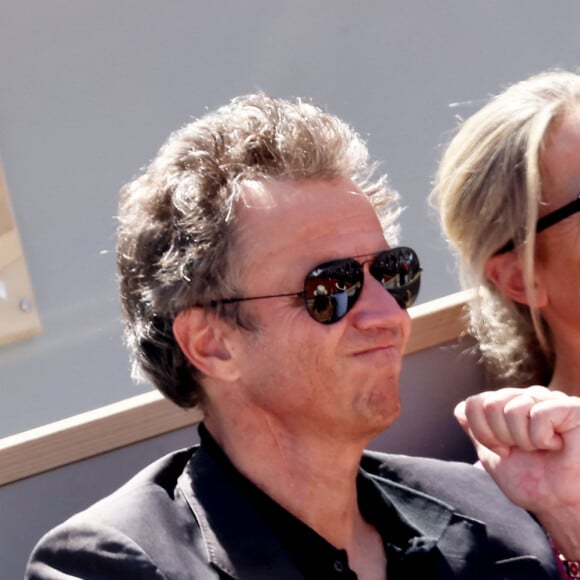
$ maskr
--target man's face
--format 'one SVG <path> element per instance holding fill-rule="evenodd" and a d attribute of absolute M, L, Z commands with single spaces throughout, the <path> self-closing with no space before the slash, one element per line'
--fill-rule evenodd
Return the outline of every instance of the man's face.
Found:
<path fill-rule="evenodd" d="M 400 407 L 398 386 L 403 353 L 410 331 L 410 317 L 370 274 L 365 266 L 364 286 L 356 305 L 340 321 L 326 326 L 311 319 L 301 297 L 283 297 L 245 302 L 240 305 L 256 320 L 258 331 L 236 330 L 232 344 L 239 368 L 240 387 L 248 404 L 268 414 L 271 421 L 282 422 L 287 429 L 313 432 L 318 436 L 340 438 L 352 442 L 354 436 L 368 440 L 386 427 L 397 417 Z M 305 275 L 316 265 L 333 259 L 370 254 L 387 248 L 376 213 L 368 200 L 350 180 L 341 179 L 332 181 L 269 181 L 250 184 L 240 202 L 237 255 L 243 265 L 242 292 L 246 297 L 299 291 L 303 289 Z"/>

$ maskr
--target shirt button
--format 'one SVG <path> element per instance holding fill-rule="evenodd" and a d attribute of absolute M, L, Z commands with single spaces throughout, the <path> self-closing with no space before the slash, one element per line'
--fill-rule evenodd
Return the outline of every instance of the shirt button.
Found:
<path fill-rule="evenodd" d="M 334 563 L 334 570 L 339 573 L 343 572 L 344 570 L 344 565 L 342 561 L 338 560 L 337 559 Z"/>

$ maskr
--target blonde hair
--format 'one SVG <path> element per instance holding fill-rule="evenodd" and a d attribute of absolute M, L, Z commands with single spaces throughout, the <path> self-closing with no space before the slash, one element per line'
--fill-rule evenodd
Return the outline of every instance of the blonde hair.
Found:
<path fill-rule="evenodd" d="M 539 74 L 509 87 L 463 123 L 443 154 L 436 176 L 431 202 L 438 208 L 443 230 L 449 242 L 459 255 L 462 286 L 479 288 L 470 306 L 470 327 L 480 346 L 483 356 L 500 378 L 518 383 L 545 382 L 551 377 L 554 356 L 550 332 L 533 302 L 534 258 L 538 207 L 542 200 L 541 155 L 546 136 L 553 124 L 578 103 L 580 98 L 580 76 L 571 72 L 553 71 Z M 485 275 L 486 261 L 510 240 L 522 258 L 525 291 L 531 302 L 531 307 L 515 303 L 504 295 Z"/>

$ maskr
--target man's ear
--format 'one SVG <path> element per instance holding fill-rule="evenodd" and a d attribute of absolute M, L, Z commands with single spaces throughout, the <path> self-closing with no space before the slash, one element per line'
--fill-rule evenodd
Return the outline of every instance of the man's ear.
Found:
<path fill-rule="evenodd" d="M 226 327 L 213 315 L 209 313 L 203 308 L 193 307 L 178 314 L 173 324 L 173 332 L 176 340 L 182 351 L 191 363 L 204 374 L 210 377 L 228 381 L 235 380 L 237 376 L 237 371 L 224 331 Z"/>
<path fill-rule="evenodd" d="M 485 273 L 487 277 L 502 293 L 515 302 L 526 305 L 531 306 L 532 298 L 526 294 L 522 264 L 517 252 L 513 251 L 491 256 L 487 261 L 485 265 Z M 536 275 L 534 280 L 535 306 L 540 308 L 545 305 L 547 299 L 543 286 Z"/>

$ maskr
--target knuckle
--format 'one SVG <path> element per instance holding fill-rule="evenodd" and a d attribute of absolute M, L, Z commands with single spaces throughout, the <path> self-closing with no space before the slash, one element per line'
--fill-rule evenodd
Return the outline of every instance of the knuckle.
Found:
<path fill-rule="evenodd" d="M 484 411 L 489 414 L 490 413 L 496 414 L 503 411 L 504 407 L 504 402 L 495 398 L 488 398 L 483 401 L 482 407 Z"/>
<path fill-rule="evenodd" d="M 519 404 L 513 404 L 504 406 L 503 412 L 507 420 L 519 418 L 524 412 L 527 416 L 527 410 Z"/>

